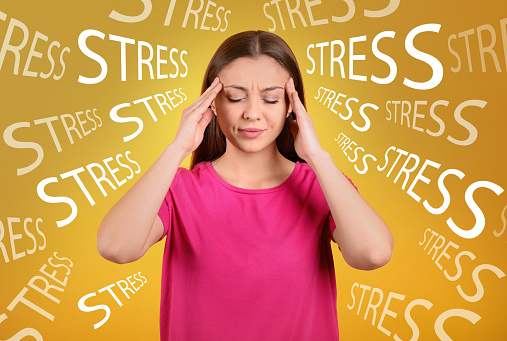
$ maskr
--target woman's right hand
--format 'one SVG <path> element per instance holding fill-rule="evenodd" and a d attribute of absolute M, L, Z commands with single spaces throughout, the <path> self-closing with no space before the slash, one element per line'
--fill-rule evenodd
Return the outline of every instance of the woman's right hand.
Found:
<path fill-rule="evenodd" d="M 183 110 L 181 120 L 175 137 L 172 143 L 183 151 L 187 155 L 193 152 L 199 146 L 203 139 L 205 129 L 211 121 L 213 113 L 209 107 L 222 88 L 222 85 L 217 76 L 207 90 L 194 102 L 188 107 Z"/>
<path fill-rule="evenodd" d="M 164 230 L 163 222 L 157 214 L 182 161 L 181 156 L 185 157 L 198 147 L 202 141 L 205 129 L 211 120 L 213 114 L 210 105 L 222 88 L 221 84 L 217 77 L 208 89 L 193 103 L 187 108 L 183 110 L 181 121 L 175 139 L 156 161 L 110 210 L 102 220 L 97 235 L 97 247 L 101 255 L 106 259 L 119 263 L 131 262 L 140 258 L 154 244 L 162 237 Z"/>

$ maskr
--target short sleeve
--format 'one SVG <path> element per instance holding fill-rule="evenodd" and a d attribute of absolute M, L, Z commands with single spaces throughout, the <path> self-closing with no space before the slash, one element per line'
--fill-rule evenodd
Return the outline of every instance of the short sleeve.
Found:
<path fill-rule="evenodd" d="M 331 239 L 332 240 L 334 241 L 333 236 L 332 236 L 334 231 L 336 227 L 335 222 L 330 210 L 329 209 L 326 219 L 326 225 L 329 229 L 329 231 Z M 349 181 L 354 187 L 358 192 L 358 189 L 354 184 L 350 178 L 348 178 L 343 172 L 343 174 Z"/>
<path fill-rule="evenodd" d="M 326 219 L 326 225 L 329 229 L 329 233 L 332 240 L 334 240 L 332 235 L 336 226 L 334 220 L 330 211 L 329 209 Z"/>
<path fill-rule="evenodd" d="M 158 212 L 158 216 L 159 216 L 163 224 L 164 228 L 164 232 L 159 241 L 163 239 L 168 234 L 169 230 L 172 225 L 174 214 L 174 194 L 173 192 L 177 182 L 178 182 L 180 175 L 180 169 L 176 173 L 174 178 L 166 195 L 163 200 Z"/>

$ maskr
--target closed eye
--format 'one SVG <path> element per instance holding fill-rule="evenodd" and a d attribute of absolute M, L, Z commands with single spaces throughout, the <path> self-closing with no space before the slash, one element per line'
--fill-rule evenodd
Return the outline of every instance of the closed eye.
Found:
<path fill-rule="evenodd" d="M 231 98 L 227 97 L 228 101 L 232 103 L 234 103 L 241 102 L 239 101 L 246 99 L 244 98 Z M 279 102 L 279 100 L 278 99 L 272 100 L 264 99 L 263 101 L 266 103 L 271 104 L 275 104 Z"/>
<path fill-rule="evenodd" d="M 238 99 L 234 98 L 236 99 L 231 98 L 227 98 L 229 102 L 235 103 L 241 101 L 243 99 L 245 98 L 236 98 Z"/>

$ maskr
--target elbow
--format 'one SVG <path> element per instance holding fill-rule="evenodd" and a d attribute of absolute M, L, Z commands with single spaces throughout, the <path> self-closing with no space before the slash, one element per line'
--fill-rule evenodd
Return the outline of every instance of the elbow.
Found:
<path fill-rule="evenodd" d="M 97 250 L 101 257 L 109 261 L 120 264 L 124 264 L 123 263 L 116 253 L 111 251 L 111 248 L 104 243 L 103 241 L 99 240 L 97 242 Z"/>
<path fill-rule="evenodd" d="M 98 236 L 97 241 L 97 250 L 100 256 L 109 261 L 119 264 L 123 264 L 133 262 L 141 257 L 134 257 L 124 250 L 118 244 L 113 241 L 108 241 L 106 238 Z"/>
<path fill-rule="evenodd" d="M 367 258 L 364 270 L 372 270 L 377 269 L 386 265 L 390 260 L 392 256 L 392 252 L 394 247 L 394 240 L 392 234 L 386 226 L 386 229 L 388 232 L 382 242 L 375 243 L 375 245 L 370 247 L 367 253 Z"/>
<path fill-rule="evenodd" d="M 364 270 L 374 270 L 384 266 L 385 265 L 390 261 L 392 254 L 392 249 L 391 247 L 387 247 L 382 250 L 377 250 L 374 252 L 372 252 L 367 263 L 367 268 Z"/>
<path fill-rule="evenodd" d="M 97 249 L 99 254 L 105 259 L 112 262 L 119 264 L 124 264 L 132 262 L 138 259 L 140 258 L 138 258 L 128 257 L 113 248 L 104 245 L 99 240 L 97 243 Z"/>
<path fill-rule="evenodd" d="M 392 252 L 393 248 L 392 244 L 391 244 L 380 247 L 378 245 L 368 250 L 364 250 L 361 255 L 355 255 L 355 257 L 348 257 L 349 259 L 345 258 L 345 261 L 352 267 L 356 269 L 363 270 L 374 270 L 384 266 L 389 262 L 392 256 Z"/>

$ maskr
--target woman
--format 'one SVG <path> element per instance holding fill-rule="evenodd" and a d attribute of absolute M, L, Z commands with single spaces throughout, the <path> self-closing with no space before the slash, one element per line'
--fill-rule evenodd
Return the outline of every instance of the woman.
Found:
<path fill-rule="evenodd" d="M 161 340 L 338 340 L 336 308 L 336 286 L 330 240 L 337 241 L 346 263 L 358 269 L 374 269 L 387 263 L 391 256 L 393 238 L 387 226 L 334 164 L 329 154 L 320 145 L 311 118 L 305 110 L 302 78 L 294 55 L 282 38 L 268 32 L 248 31 L 231 36 L 218 48 L 209 65 L 204 79 L 202 95 L 183 112 L 179 128 L 173 141 L 154 164 L 107 214 L 98 230 L 98 250 L 104 258 L 120 263 L 136 261 L 154 244 L 166 236 L 162 275 Z M 192 153 L 191 170 L 178 167 Z"/>

